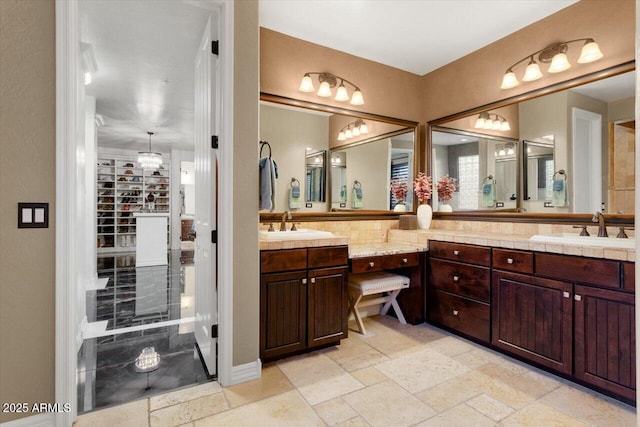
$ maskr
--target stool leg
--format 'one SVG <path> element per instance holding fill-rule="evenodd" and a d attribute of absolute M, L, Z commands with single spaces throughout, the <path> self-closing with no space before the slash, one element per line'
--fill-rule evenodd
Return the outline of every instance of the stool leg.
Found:
<path fill-rule="evenodd" d="M 383 298 L 385 301 L 385 303 L 382 308 L 380 312 L 381 315 L 386 315 L 390 308 L 391 307 L 392 297 L 391 298 L 392 293 L 388 292 L 385 292 L 386 296 Z"/>
<path fill-rule="evenodd" d="M 391 295 L 391 300 L 390 302 L 393 307 L 399 322 L 399 323 L 404 324 L 406 324 L 406 321 L 402 312 L 396 299 L 399 293 L 400 293 L 400 289 L 396 290 L 394 290 Z"/>
<path fill-rule="evenodd" d="M 363 295 L 359 294 L 353 303 L 351 307 L 353 313 L 360 332 L 362 335 L 366 335 L 366 330 L 363 323 L 362 319 L 360 315 L 357 307 L 359 303 L 362 299 Z"/>

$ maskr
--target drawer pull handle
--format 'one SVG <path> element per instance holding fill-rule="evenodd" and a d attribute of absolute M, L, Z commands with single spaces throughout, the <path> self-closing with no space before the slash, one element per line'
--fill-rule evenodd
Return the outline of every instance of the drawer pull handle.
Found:
<path fill-rule="evenodd" d="M 459 251 L 458 250 L 454 250 L 453 253 L 456 257 L 457 256 L 459 255 Z"/>
<path fill-rule="evenodd" d="M 307 279 L 305 278 L 306 279 L 302 279 L 301 282 L 303 284 L 307 284 Z"/>
<path fill-rule="evenodd" d="M 314 277 L 315 278 L 311 278 L 311 283 L 314 284 L 316 283 L 316 278 Z"/>
<path fill-rule="evenodd" d="M 563 293 L 563 297 L 566 298 L 570 298 L 570 293 L 565 291 Z"/>
<path fill-rule="evenodd" d="M 407 258 L 403 258 L 402 261 L 402 263 L 407 263 L 408 261 L 408 259 Z"/>
<path fill-rule="evenodd" d="M 375 265 L 375 263 L 373 262 L 369 262 L 369 266 L 372 267 L 376 266 Z"/>
<path fill-rule="evenodd" d="M 511 258 L 508 258 L 507 261 L 508 264 L 513 264 L 514 262 L 515 261 Z"/>
<path fill-rule="evenodd" d="M 575 301 L 581 301 L 582 299 L 583 298 L 579 295 L 575 295 L 574 297 Z"/>
<path fill-rule="evenodd" d="M 453 310 L 453 314 L 454 316 L 458 316 L 458 312 L 459 314 L 458 310 Z"/>
<path fill-rule="evenodd" d="M 453 276 L 453 280 L 454 282 L 458 282 L 459 280 L 459 276 Z"/>

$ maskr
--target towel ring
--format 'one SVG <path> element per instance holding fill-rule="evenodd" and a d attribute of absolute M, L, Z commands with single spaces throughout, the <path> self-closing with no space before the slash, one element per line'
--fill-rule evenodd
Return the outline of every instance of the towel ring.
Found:
<path fill-rule="evenodd" d="M 361 184 L 358 180 L 354 180 L 353 188 L 361 188 Z"/>
<path fill-rule="evenodd" d="M 492 175 L 489 175 L 483 179 L 483 184 L 486 184 L 488 180 L 491 183 L 495 183 L 495 181 Z"/>
<path fill-rule="evenodd" d="M 291 178 L 290 186 L 293 187 L 300 187 L 300 183 L 298 179 L 294 177 Z M 297 185 L 294 185 L 294 183 L 297 183 Z"/>
<path fill-rule="evenodd" d="M 269 153 L 268 157 L 271 158 L 271 154 L 272 152 L 270 144 L 266 141 L 259 141 L 260 147 L 260 157 L 262 157 L 262 151 L 265 145 L 269 148 Z"/>
<path fill-rule="evenodd" d="M 555 180 L 557 175 L 561 175 L 565 181 L 567 179 L 565 170 L 563 169 L 559 169 L 561 170 L 556 171 L 553 176 L 553 180 L 554 178 Z"/>

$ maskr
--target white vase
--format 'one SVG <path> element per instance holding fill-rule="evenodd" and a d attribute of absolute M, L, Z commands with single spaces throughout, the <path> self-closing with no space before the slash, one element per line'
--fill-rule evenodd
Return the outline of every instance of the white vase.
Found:
<path fill-rule="evenodd" d="M 407 212 L 407 209 L 405 204 L 400 202 L 396 204 L 393 210 L 395 211 L 393 212 Z"/>
<path fill-rule="evenodd" d="M 450 204 L 442 203 L 439 205 L 438 211 L 441 212 L 452 212 L 453 210 Z"/>
<path fill-rule="evenodd" d="M 424 230 L 429 229 L 431 224 L 432 218 L 432 207 L 427 204 L 420 204 L 417 210 L 417 214 L 418 228 Z"/>

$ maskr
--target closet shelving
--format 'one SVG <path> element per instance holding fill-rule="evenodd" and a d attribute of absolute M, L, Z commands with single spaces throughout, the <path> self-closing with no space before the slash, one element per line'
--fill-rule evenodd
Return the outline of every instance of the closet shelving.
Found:
<path fill-rule="evenodd" d="M 163 164 L 160 169 L 154 171 L 141 169 L 136 161 L 128 158 L 106 157 L 99 157 L 97 168 L 97 238 L 98 252 L 118 252 L 135 251 L 136 241 L 136 220 L 133 213 L 141 212 L 146 208 L 153 212 L 163 212 L 170 213 L 171 200 L 170 195 L 170 172 L 168 163 Z M 170 243 L 170 226 L 167 230 L 167 238 Z M 148 199 L 149 194 L 154 196 Z"/>

